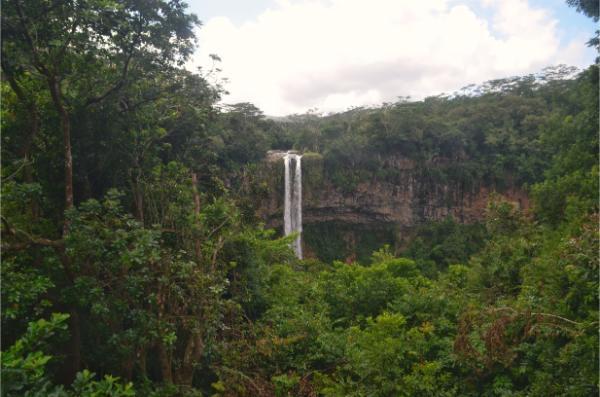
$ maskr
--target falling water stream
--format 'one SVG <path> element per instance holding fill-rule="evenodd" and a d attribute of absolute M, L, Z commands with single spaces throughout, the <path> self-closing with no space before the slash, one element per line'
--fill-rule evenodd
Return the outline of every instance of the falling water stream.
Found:
<path fill-rule="evenodd" d="M 302 155 L 295 154 L 287 152 L 284 157 L 285 178 L 284 181 L 285 185 L 284 194 L 284 233 L 286 236 L 292 233 L 299 233 L 292 245 L 297 258 L 302 259 L 302 246 L 301 242 L 302 224 L 302 180 L 301 161 Z"/>

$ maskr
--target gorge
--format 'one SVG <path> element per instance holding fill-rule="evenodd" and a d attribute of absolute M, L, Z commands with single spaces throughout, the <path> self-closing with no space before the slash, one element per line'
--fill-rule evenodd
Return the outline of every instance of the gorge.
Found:
<path fill-rule="evenodd" d="M 268 227 L 283 228 L 284 236 L 296 232 L 301 233 L 292 245 L 296 254 L 300 258 L 304 250 L 305 257 L 325 260 L 368 261 L 372 252 L 387 244 L 396 252 L 401 252 L 418 227 L 431 222 L 439 222 L 449 219 L 460 224 L 476 224 L 483 221 L 489 201 L 505 201 L 511 203 L 514 208 L 526 211 L 530 206 L 529 198 L 525 190 L 515 184 L 496 186 L 483 180 L 462 181 L 456 178 L 440 179 L 425 173 L 425 169 L 442 171 L 452 167 L 462 167 L 461 160 L 437 159 L 424 165 L 404 156 L 390 156 L 381 160 L 382 168 L 388 171 L 388 176 L 383 178 L 373 175 L 348 188 L 336 184 L 331 178 L 331 169 L 324 156 L 309 151 L 302 156 L 294 151 L 269 151 L 260 168 L 259 179 L 269 188 L 264 190 L 256 212 Z M 302 180 L 300 158 L 304 159 Z"/>

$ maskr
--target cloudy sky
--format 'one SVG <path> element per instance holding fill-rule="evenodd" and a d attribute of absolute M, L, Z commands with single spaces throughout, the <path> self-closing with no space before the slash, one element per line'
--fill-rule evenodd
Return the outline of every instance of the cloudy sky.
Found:
<path fill-rule="evenodd" d="M 188 67 L 194 69 L 201 66 L 205 72 L 214 66 L 209 54 L 216 54 L 222 59 L 220 77 L 229 79 L 226 88 L 231 93 L 223 98 L 225 103 L 252 102 L 267 114 L 276 116 L 307 111 L 316 108 L 322 112 L 339 111 L 355 106 L 374 105 L 404 96 L 416 98 L 455 91 L 466 85 L 497 78 L 536 72 L 549 65 L 565 64 L 584 67 L 593 62 L 596 53 L 584 45 L 596 27 L 591 20 L 566 5 L 564 0 L 225 0 L 188 0 L 191 11 L 197 14 L 204 24 L 198 31 L 198 48 Z"/>

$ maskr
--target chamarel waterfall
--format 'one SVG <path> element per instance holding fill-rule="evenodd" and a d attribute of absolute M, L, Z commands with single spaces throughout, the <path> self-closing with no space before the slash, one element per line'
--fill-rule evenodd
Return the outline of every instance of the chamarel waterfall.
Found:
<path fill-rule="evenodd" d="M 293 244 L 293 248 L 296 255 L 299 259 L 302 259 L 302 245 L 301 241 L 302 225 L 302 180 L 301 161 L 302 155 L 295 154 L 287 152 L 284 157 L 285 178 L 284 179 L 285 186 L 284 193 L 284 233 L 286 236 L 297 231 L 298 235 Z"/>

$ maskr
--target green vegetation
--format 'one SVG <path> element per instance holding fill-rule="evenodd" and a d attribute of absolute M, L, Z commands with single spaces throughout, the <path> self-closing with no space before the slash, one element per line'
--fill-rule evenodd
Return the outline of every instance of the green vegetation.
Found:
<path fill-rule="evenodd" d="M 546 69 L 540 74 L 492 81 L 478 87 L 472 86 L 454 94 L 427 98 L 422 101 L 401 101 L 384 105 L 378 108 L 358 108 L 342 113 L 316 118 L 293 118 L 281 124 L 275 132 L 297 149 L 318 151 L 323 154 L 328 178 L 344 191 L 352 191 L 360 181 L 378 180 L 394 183 L 401 175 L 401 171 L 393 164 L 394 158 L 400 157 L 414 161 L 421 174 L 420 179 L 455 186 L 467 186 L 480 180 L 499 189 L 513 185 L 530 184 L 540 182 L 544 170 L 549 166 L 550 148 L 540 141 L 540 130 L 547 128 L 548 120 L 554 117 L 564 118 L 581 110 L 582 104 L 578 97 L 583 88 L 580 81 L 567 78 L 574 72 L 571 68 L 561 66 Z M 308 130 L 305 125 L 309 122 L 316 126 Z"/>
<path fill-rule="evenodd" d="M 479 224 L 465 225 L 456 223 L 451 217 L 441 222 L 431 222 L 418 228 L 407 247 L 403 252 L 404 256 L 414 259 L 423 273 L 431 277 L 435 277 L 439 271 L 446 271 L 450 265 L 467 262 L 471 256 L 482 249 L 489 235 L 483 225 Z"/>
<path fill-rule="evenodd" d="M 394 246 L 396 242 L 395 229 L 394 224 L 382 223 L 375 225 L 355 225 L 332 221 L 307 224 L 303 226 L 303 235 L 307 246 L 314 250 L 313 254 L 323 262 L 330 263 L 336 260 L 367 264 L 371 262 L 372 253 L 385 245 Z"/>
<path fill-rule="evenodd" d="M 48 1 L 2 1 L 2 227 L 1 354 L 2 396 L 592 396 L 598 394 L 598 248 L 598 68 L 595 64 L 571 79 L 565 69 L 549 69 L 538 78 L 530 76 L 493 82 L 460 95 L 397 103 L 322 117 L 311 113 L 281 122 L 269 121 L 252 104 L 238 104 L 222 110 L 216 104 L 223 90 L 181 67 L 192 50 L 195 20 L 181 1 Z M 393 181 L 400 176 L 389 160 L 401 156 L 417 163 L 423 183 L 469 184 L 473 180 L 498 187 L 527 184 L 534 208 L 524 214 L 507 202 L 491 202 L 481 224 L 463 225 L 452 219 L 420 226 L 396 256 L 388 244 L 398 243 L 395 228 L 384 224 L 362 232 L 336 223 L 307 226 L 322 259 L 296 260 L 288 244 L 292 241 L 263 228 L 254 214 L 258 199 L 274 188 L 281 189 L 281 170 L 262 186 L 259 163 L 267 150 L 292 148 L 315 152 L 305 154 L 307 186 L 317 186 L 326 178 L 347 192 L 366 179 Z M 593 2 L 569 1 L 596 19 Z M 351 231 L 356 241 L 344 240 Z"/>

